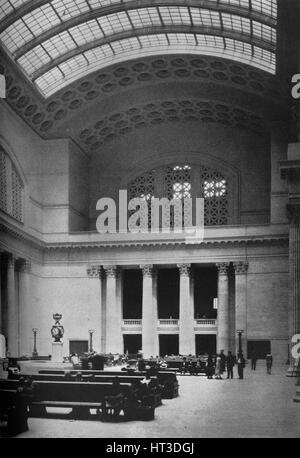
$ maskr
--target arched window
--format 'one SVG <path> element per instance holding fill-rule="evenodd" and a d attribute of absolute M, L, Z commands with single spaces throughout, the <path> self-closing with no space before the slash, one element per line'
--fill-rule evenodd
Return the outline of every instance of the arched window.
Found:
<path fill-rule="evenodd" d="M 129 198 L 140 197 L 147 199 L 149 210 L 151 203 L 151 197 L 166 197 L 170 200 L 175 199 L 181 199 L 193 197 L 204 197 L 204 222 L 206 226 L 227 225 L 229 216 L 228 207 L 228 184 L 226 178 L 218 171 L 207 167 L 187 164 L 175 164 L 165 167 L 161 167 L 146 173 L 134 179 L 128 186 Z M 161 177 L 157 180 L 162 180 L 160 191 L 156 188 L 156 176 Z M 171 226 L 174 226 L 174 221 L 173 208 L 171 208 Z M 149 212 L 149 228 L 151 224 L 150 211 Z M 198 186 L 194 185 L 198 182 Z"/>
<path fill-rule="evenodd" d="M 24 185 L 22 180 L 15 166 L 10 158 L 0 146 L 0 209 L 18 221 L 23 223 L 23 201 Z"/>

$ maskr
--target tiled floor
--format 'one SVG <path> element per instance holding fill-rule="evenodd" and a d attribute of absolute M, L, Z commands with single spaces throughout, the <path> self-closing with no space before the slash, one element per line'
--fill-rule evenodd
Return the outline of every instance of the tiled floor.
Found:
<path fill-rule="evenodd" d="M 180 396 L 175 399 L 163 401 L 163 405 L 155 410 L 155 420 L 148 422 L 138 421 L 119 423 L 106 423 L 99 421 L 77 421 L 65 419 L 29 419 L 29 430 L 17 437 L 55 438 L 60 437 L 93 437 L 116 438 L 130 437 L 143 438 L 181 438 L 188 437 L 192 438 L 225 437 L 300 437 L 300 403 L 293 402 L 296 379 L 285 377 L 285 367 L 274 368 L 272 375 L 266 375 L 264 366 L 260 366 L 255 373 L 246 368 L 244 380 L 208 380 L 204 377 L 182 376 L 178 377 L 180 385 Z"/>

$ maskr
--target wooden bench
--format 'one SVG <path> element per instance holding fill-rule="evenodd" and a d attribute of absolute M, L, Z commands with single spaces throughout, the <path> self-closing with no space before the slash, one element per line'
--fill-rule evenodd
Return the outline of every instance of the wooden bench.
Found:
<path fill-rule="evenodd" d="M 6 427 L 3 432 L 3 436 L 12 437 L 20 433 L 28 430 L 28 406 L 30 406 L 32 399 L 32 388 L 28 383 L 24 383 L 17 380 L 0 379 L 0 419 L 6 423 Z"/>
<path fill-rule="evenodd" d="M 31 378 L 35 381 L 47 381 L 54 382 L 52 381 L 61 382 L 65 381 L 74 382 L 78 381 L 84 382 L 109 383 L 113 383 L 116 378 L 116 375 L 96 374 L 85 374 L 87 373 L 81 375 L 80 380 L 78 379 L 76 374 L 68 374 L 68 376 L 61 374 L 36 374 L 29 376 L 23 375 L 23 377 Z M 141 398 L 143 405 L 152 405 L 155 407 L 162 405 L 161 398 L 162 389 L 159 386 L 159 384 L 157 377 L 152 377 L 151 380 L 153 387 L 150 388 L 148 393 L 145 393 Z M 122 372 L 118 379 L 121 384 L 130 384 L 141 381 L 144 377 L 143 375 L 135 376 L 126 376 Z M 157 385 L 157 388 L 154 386 Z"/>
<path fill-rule="evenodd" d="M 96 409 L 97 414 L 101 414 L 102 419 L 114 418 L 118 417 L 122 409 L 125 417 L 129 418 L 142 419 L 142 412 L 147 411 L 147 416 L 150 419 L 154 418 L 154 406 L 145 404 L 140 400 L 136 399 L 133 387 L 130 383 L 122 383 L 117 387 L 111 383 L 103 382 L 94 382 L 90 383 L 85 381 L 63 381 L 35 380 L 33 383 L 35 387 L 33 400 L 30 407 L 30 416 L 34 416 L 41 417 L 47 414 L 46 407 L 72 408 L 71 415 L 77 419 L 88 419 L 90 416 L 90 409 Z"/>
<path fill-rule="evenodd" d="M 158 371 L 156 375 L 159 383 L 163 388 L 161 395 L 161 399 L 171 399 L 177 397 L 179 394 L 179 386 L 177 378 L 176 373 L 172 372 L 162 371 Z M 79 371 L 83 376 L 88 375 L 100 376 L 100 375 L 117 377 L 138 377 L 141 379 L 145 377 L 147 371 L 141 372 L 136 371 L 130 375 L 123 371 L 99 371 L 87 370 L 83 371 L 74 370 L 70 371 L 71 375 L 76 375 Z M 65 371 L 44 370 L 40 370 L 38 374 L 45 375 L 63 375 Z"/>

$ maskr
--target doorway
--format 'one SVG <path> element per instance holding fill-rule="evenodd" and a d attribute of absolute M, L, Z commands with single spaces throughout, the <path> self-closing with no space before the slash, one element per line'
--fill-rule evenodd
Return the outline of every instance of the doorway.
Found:
<path fill-rule="evenodd" d="M 168 319 L 172 317 L 174 319 L 179 319 L 179 273 L 178 269 L 161 269 L 158 271 L 157 286 L 157 293 L 158 315 L 158 319 Z"/>
<path fill-rule="evenodd" d="M 142 348 L 142 335 L 140 334 L 125 334 L 123 335 L 124 349 L 124 354 L 128 353 L 128 354 L 132 355 L 136 355 Z"/>
<path fill-rule="evenodd" d="M 69 343 L 69 350 L 70 354 L 73 354 L 74 353 L 78 355 L 83 355 L 83 354 L 88 352 L 88 340 L 70 340 Z"/>
<path fill-rule="evenodd" d="M 179 337 L 178 335 L 168 334 L 169 335 L 160 334 L 159 337 L 159 346 L 160 356 L 171 355 L 178 355 L 179 353 Z"/>
<path fill-rule="evenodd" d="M 215 354 L 216 352 L 216 335 L 210 334 L 199 334 L 195 336 L 196 338 L 196 354 L 198 355 L 202 355 L 206 353 L 209 354 Z"/>

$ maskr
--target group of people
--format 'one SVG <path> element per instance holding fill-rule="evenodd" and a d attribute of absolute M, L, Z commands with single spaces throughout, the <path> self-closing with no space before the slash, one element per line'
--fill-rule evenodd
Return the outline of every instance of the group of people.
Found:
<path fill-rule="evenodd" d="M 227 356 L 225 355 L 224 350 L 221 350 L 219 354 L 213 355 L 208 355 L 206 365 L 206 373 L 208 380 L 213 378 L 218 379 L 222 379 L 223 373 L 227 372 L 227 379 L 233 379 L 233 369 L 236 364 L 237 366 L 239 380 L 244 378 L 244 370 L 246 361 L 242 353 L 239 353 L 237 357 L 234 356 L 230 350 Z"/>
<path fill-rule="evenodd" d="M 104 370 L 105 358 L 105 356 L 96 352 L 89 352 L 91 353 L 86 353 L 81 356 L 80 359 L 77 354 L 73 353 L 70 357 L 70 361 L 73 365 L 74 370 L 75 369 L 90 370 L 88 369 L 97 370 Z"/>

